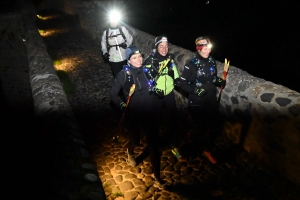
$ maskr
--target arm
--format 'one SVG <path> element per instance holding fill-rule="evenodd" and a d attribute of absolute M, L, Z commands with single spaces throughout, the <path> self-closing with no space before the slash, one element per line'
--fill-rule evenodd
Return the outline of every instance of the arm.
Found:
<path fill-rule="evenodd" d="M 226 80 L 224 80 L 220 77 L 217 76 L 218 72 L 217 73 L 217 68 L 215 65 L 215 74 L 214 74 L 216 78 L 216 82 L 213 84 L 216 86 L 222 88 L 220 87 L 224 88 L 226 85 Z"/>
<path fill-rule="evenodd" d="M 120 106 L 120 105 L 123 101 L 121 99 L 118 94 L 122 87 L 125 80 L 124 81 L 125 77 L 124 73 L 126 73 L 123 70 L 119 72 L 116 77 L 115 81 L 112 86 L 109 93 L 111 100 L 116 104 L 114 105 Z"/>
<path fill-rule="evenodd" d="M 106 34 L 106 30 L 104 30 L 102 35 L 101 44 L 101 48 L 103 55 L 106 53 L 110 53 L 107 51 L 107 47 Z"/>
<path fill-rule="evenodd" d="M 127 29 L 128 28 L 126 28 L 123 26 L 121 27 L 124 34 L 126 38 L 126 44 L 128 48 L 130 45 L 132 45 L 133 39 L 132 35 L 131 35 Z"/>
<path fill-rule="evenodd" d="M 179 87 L 183 89 L 185 91 L 190 94 L 195 94 L 196 84 L 195 85 L 195 80 L 191 80 L 192 74 L 197 72 L 193 72 L 192 66 L 188 64 L 187 63 L 184 67 L 184 69 L 180 78 Z M 193 83 L 190 83 L 190 81 L 193 81 Z"/>
<path fill-rule="evenodd" d="M 173 68 L 171 68 L 173 71 L 173 78 L 174 80 L 178 78 L 179 78 L 179 74 L 178 71 L 177 66 L 174 59 L 172 59 L 171 62 L 171 67 Z"/>

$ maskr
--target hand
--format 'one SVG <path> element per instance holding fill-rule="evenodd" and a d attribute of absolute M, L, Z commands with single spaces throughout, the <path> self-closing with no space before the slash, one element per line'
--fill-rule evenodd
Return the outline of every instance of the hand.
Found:
<path fill-rule="evenodd" d="M 154 94 L 158 96 L 159 98 L 164 96 L 164 91 L 160 89 L 156 88 L 154 90 Z"/>
<path fill-rule="evenodd" d="M 201 88 L 196 88 L 195 93 L 196 95 L 200 97 L 204 97 L 207 93 L 207 92 L 204 88 L 200 87 Z"/>
<path fill-rule="evenodd" d="M 105 53 L 104 56 L 105 59 L 108 60 L 109 60 L 110 56 L 109 53 Z"/>
<path fill-rule="evenodd" d="M 176 78 L 174 81 L 174 85 L 178 87 L 179 86 L 180 78 Z"/>
<path fill-rule="evenodd" d="M 219 87 L 225 88 L 226 84 L 226 80 L 221 79 L 223 78 L 217 77 L 217 80 L 215 85 Z"/>
<path fill-rule="evenodd" d="M 118 46 L 121 47 L 124 49 L 128 48 L 127 47 L 127 45 L 124 41 L 123 43 Z"/>
<path fill-rule="evenodd" d="M 125 113 L 126 111 L 127 113 L 127 108 L 128 110 L 126 103 L 125 102 L 121 102 L 120 105 L 121 111 Z"/>
<path fill-rule="evenodd" d="M 169 54 L 169 56 L 170 60 L 174 60 L 174 55 L 173 54 Z"/>

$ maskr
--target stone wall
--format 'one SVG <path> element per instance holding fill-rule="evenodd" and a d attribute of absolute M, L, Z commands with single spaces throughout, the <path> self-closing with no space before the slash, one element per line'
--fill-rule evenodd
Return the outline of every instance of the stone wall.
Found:
<path fill-rule="evenodd" d="M 2 88 L 8 105 L 15 106 L 15 103 L 26 108 L 30 103 L 34 109 L 37 120 L 36 131 L 43 133 L 43 141 L 40 141 L 48 152 L 43 152 L 48 156 L 50 168 L 54 171 L 46 173 L 53 173 L 52 181 L 57 194 L 52 194 L 57 199 L 105 199 L 104 191 L 95 166 L 79 131 L 79 128 L 73 114 L 62 86 L 54 68 L 53 63 L 47 52 L 47 48 L 40 35 L 35 23 L 36 16 L 35 7 L 27 2 L 21 0 L 15 2 L 15 11 L 0 16 L 0 58 L 1 62 L 0 69 L 0 76 Z"/>
<path fill-rule="evenodd" d="M 283 86 L 275 84 L 260 78 L 254 77 L 246 72 L 231 65 L 227 78 L 227 86 L 223 91 L 220 105 L 220 109 L 226 120 L 224 131 L 235 143 L 243 145 L 247 151 L 255 154 L 265 161 L 271 169 L 275 170 L 295 182 L 300 183 L 300 175 L 299 171 L 300 167 L 300 119 L 299 115 L 300 109 L 300 94 Z M 108 1 L 78 1 L 64 0 L 64 7 L 59 7 L 55 0 L 47 0 L 46 2 L 54 8 L 59 9 L 65 12 L 78 15 L 80 20 L 81 26 L 94 36 L 94 40 L 100 40 L 103 30 L 106 25 L 103 17 Z M 126 24 L 133 36 L 135 45 L 139 47 L 146 56 L 152 48 L 155 36 L 149 34 L 139 30 Z M 180 73 L 182 72 L 185 62 L 193 56 L 193 52 L 187 50 L 170 43 L 170 52 L 174 54 Z M 179 109 L 186 106 L 187 100 L 177 90 L 176 96 Z M 217 61 L 219 76 L 222 76 L 223 67 L 223 63 Z M 114 1 L 119 3 L 126 6 L 122 1 Z M 66 9 L 66 5 L 72 5 Z"/>
<path fill-rule="evenodd" d="M 23 29 L 22 18 L 22 14 L 14 12 L 5 15 L 0 15 L 0 58 L 1 62 L 0 67 L 0 79 L 2 83 L 2 89 L 5 95 L 6 103 L 10 107 L 14 110 L 19 109 L 25 106 L 31 105 L 32 108 L 33 102 L 31 92 L 31 88 L 29 80 L 29 71 L 27 59 L 27 54 L 26 45 L 24 44 L 24 40 L 25 30 Z"/>
<path fill-rule="evenodd" d="M 34 101 L 35 113 L 43 122 L 47 124 L 49 137 L 53 138 L 53 153 L 57 159 L 55 169 L 57 167 L 56 182 L 62 182 L 57 185 L 61 190 L 62 195 L 69 199 L 105 199 L 105 195 L 96 167 L 92 162 L 92 159 L 79 132 L 79 128 L 73 114 L 62 86 L 54 68 L 53 63 L 48 54 L 47 49 L 40 35 L 34 22 L 28 18 L 22 17 L 26 19 L 27 32 L 26 39 L 29 67 L 29 71 L 30 79 Z"/>

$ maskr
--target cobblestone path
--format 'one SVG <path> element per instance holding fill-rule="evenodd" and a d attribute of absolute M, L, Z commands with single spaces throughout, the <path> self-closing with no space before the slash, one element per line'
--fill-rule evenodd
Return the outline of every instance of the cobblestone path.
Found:
<path fill-rule="evenodd" d="M 134 168 L 126 164 L 127 155 L 124 146 L 126 142 L 126 126 L 118 142 L 113 142 L 111 139 L 120 118 L 110 106 L 108 92 L 113 81 L 109 65 L 103 62 L 101 51 L 100 42 L 94 40 L 89 33 L 80 27 L 77 17 L 50 10 L 38 13 L 46 20 L 38 20 L 38 28 L 46 31 L 41 34 L 48 47 L 49 54 L 53 60 L 58 60 L 62 63 L 55 65 L 56 69 L 66 72 L 75 88 L 73 93 L 68 94 L 69 101 L 81 128 L 81 133 L 85 139 L 97 167 L 99 175 L 106 193 L 107 199 L 128 199 L 132 200 L 145 199 L 171 200 L 176 199 L 184 200 L 217 199 L 241 199 L 245 200 L 268 199 L 294 199 L 291 195 L 295 188 L 291 183 L 265 168 L 262 162 L 250 155 L 237 145 L 232 144 L 229 139 L 221 135 L 217 139 L 215 147 L 218 158 L 218 163 L 214 165 L 207 161 L 198 150 L 198 145 L 191 143 L 184 144 L 185 154 L 184 158 L 179 160 L 174 156 L 168 147 L 161 146 L 161 174 L 163 179 L 169 183 L 165 189 L 160 189 L 154 186 L 154 181 L 149 158 L 144 152 L 145 144 L 143 140 L 135 152 L 137 157 L 138 165 Z"/>

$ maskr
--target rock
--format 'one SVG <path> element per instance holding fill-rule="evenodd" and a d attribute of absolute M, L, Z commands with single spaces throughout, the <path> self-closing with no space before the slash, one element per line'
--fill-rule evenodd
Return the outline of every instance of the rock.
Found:
<path fill-rule="evenodd" d="M 132 181 L 136 187 L 137 186 L 144 185 L 144 182 L 142 180 L 135 178 L 133 178 Z"/>
<path fill-rule="evenodd" d="M 130 179 L 130 180 L 135 178 L 138 177 L 134 174 L 127 174 L 123 177 L 126 179 Z"/>
<path fill-rule="evenodd" d="M 143 193 L 147 191 L 148 187 L 144 185 L 140 185 L 140 186 L 135 187 L 135 190 L 139 193 Z"/>
<path fill-rule="evenodd" d="M 181 176 L 180 180 L 183 184 L 190 185 L 194 183 L 194 181 L 191 175 L 184 175 L 186 176 Z"/>
<path fill-rule="evenodd" d="M 120 182 L 119 187 L 122 193 L 126 193 L 125 192 L 134 188 L 134 186 L 131 181 L 125 181 L 121 183 Z"/>
<path fill-rule="evenodd" d="M 122 175 L 119 175 L 115 177 L 115 180 L 119 183 L 123 181 L 123 179 Z"/>
<path fill-rule="evenodd" d="M 152 168 L 152 166 L 145 166 L 147 167 L 143 168 L 143 173 L 148 174 L 152 174 L 153 173 Z"/>
<path fill-rule="evenodd" d="M 133 200 L 138 196 L 138 192 L 134 191 L 129 191 L 124 193 L 126 194 L 123 196 L 125 196 L 125 200 Z"/>

